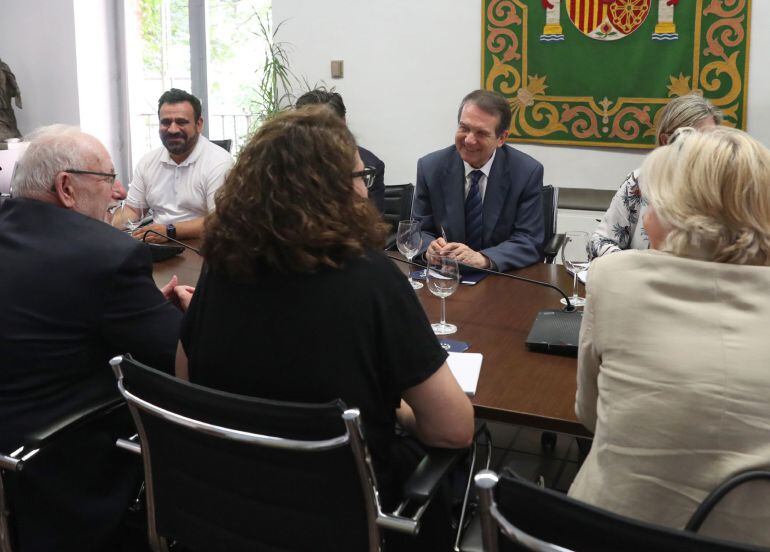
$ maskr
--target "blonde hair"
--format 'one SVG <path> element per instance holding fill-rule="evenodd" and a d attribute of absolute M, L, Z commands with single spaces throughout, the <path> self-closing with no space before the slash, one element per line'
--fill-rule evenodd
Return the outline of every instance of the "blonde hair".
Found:
<path fill-rule="evenodd" d="M 640 180 L 643 195 L 649 202 L 663 225 L 668 231 L 661 249 L 680 256 L 692 256 L 715 262 L 751 265 L 770 265 L 770 151 L 743 131 L 720 127 L 708 133 L 678 132 L 669 145 L 658 148 L 649 155 L 641 168 L 645 178 Z"/>
<path fill-rule="evenodd" d="M 656 145 L 661 146 L 661 135 L 669 136 L 679 128 L 695 126 L 710 117 L 717 126 L 721 124 L 723 119 L 722 112 L 696 92 L 672 99 L 661 111 L 656 131 Z"/>

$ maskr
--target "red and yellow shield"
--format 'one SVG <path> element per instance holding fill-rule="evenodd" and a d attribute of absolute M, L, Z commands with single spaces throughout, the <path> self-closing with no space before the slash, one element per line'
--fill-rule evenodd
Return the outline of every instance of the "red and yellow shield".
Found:
<path fill-rule="evenodd" d="M 566 0 L 567 12 L 571 21 L 581 32 L 590 37 L 599 40 L 608 41 L 617 40 L 629 35 L 639 28 L 645 20 L 650 12 L 651 0 Z"/>

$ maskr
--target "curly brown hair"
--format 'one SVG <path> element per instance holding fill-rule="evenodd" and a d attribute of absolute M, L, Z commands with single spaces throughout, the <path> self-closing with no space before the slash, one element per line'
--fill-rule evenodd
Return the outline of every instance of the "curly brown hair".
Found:
<path fill-rule="evenodd" d="M 314 271 L 323 266 L 338 268 L 348 259 L 362 255 L 366 249 L 383 247 L 386 228 L 370 202 L 354 193 L 352 177 L 356 161 L 356 142 L 343 121 L 324 106 L 311 106 L 280 114 L 262 125 L 241 151 L 236 162 L 216 196 L 216 210 L 206 218 L 203 255 L 212 268 L 224 270 L 231 276 L 248 278 L 254 275 L 259 262 L 283 273 Z"/>

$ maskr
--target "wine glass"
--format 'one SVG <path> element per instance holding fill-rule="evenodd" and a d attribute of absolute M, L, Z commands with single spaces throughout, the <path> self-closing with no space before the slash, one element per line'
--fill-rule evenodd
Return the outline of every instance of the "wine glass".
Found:
<path fill-rule="evenodd" d="M 422 245 L 422 238 L 420 221 L 414 220 L 399 221 L 396 241 L 398 250 L 411 262 L 414 257 L 419 251 Z M 411 266 L 410 269 L 409 281 L 413 289 L 417 290 L 423 287 L 423 283 L 415 281 L 411 277 Z"/>
<path fill-rule="evenodd" d="M 567 271 L 573 275 L 573 292 L 569 302 L 574 306 L 584 306 L 586 302 L 585 298 L 578 295 L 577 281 L 579 273 L 587 269 L 589 265 L 588 252 L 588 233 L 583 231 L 570 231 L 565 233 L 565 238 L 561 253 L 563 264 Z M 561 303 L 567 305 L 566 299 L 561 299 Z"/>
<path fill-rule="evenodd" d="M 436 335 L 447 335 L 457 332 L 457 327 L 446 322 L 445 305 L 445 298 L 454 293 L 459 285 L 459 268 L 456 260 L 448 257 L 437 254 L 427 254 L 427 271 L 426 279 L 429 291 L 434 295 L 441 298 L 441 313 L 440 322 L 431 325 L 433 330 Z"/>

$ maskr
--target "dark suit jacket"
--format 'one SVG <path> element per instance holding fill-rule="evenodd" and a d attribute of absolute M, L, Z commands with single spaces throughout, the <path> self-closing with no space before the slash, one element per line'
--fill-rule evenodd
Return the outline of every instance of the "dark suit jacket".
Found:
<path fill-rule="evenodd" d="M 385 188 L 384 181 L 385 163 L 370 151 L 362 147 L 358 146 L 359 154 L 365 167 L 370 167 L 375 168 L 377 172 L 375 178 L 372 188 L 369 189 L 369 197 L 372 201 L 380 213 L 384 213 L 385 207 L 385 201 L 384 196 Z"/>
<path fill-rule="evenodd" d="M 543 166 L 531 157 L 508 146 L 497 149 L 486 187 L 483 206 L 483 246 L 480 252 L 487 256 L 501 272 L 530 265 L 543 260 L 544 221 L 541 194 L 543 175 Z M 443 227 L 449 242 L 465 242 L 465 217 L 464 164 L 454 145 L 427 155 L 418 161 L 413 216 L 422 222 L 424 252 L 432 240 L 441 235 Z"/>
<path fill-rule="evenodd" d="M 65 416 L 96 398 L 117 395 L 116 383 L 107 361 L 114 355 L 127 352 L 148 364 L 167 370 L 172 368 L 182 313 L 162 297 L 153 280 L 151 258 L 146 246 L 104 223 L 48 203 L 27 199 L 9 199 L 0 208 L 0 418 L 0 450 L 7 452 L 21 444 L 26 434 Z M 24 531 L 22 549 L 68 549 L 66 537 L 56 532 L 82 533 L 78 538 L 81 549 L 94 549 L 105 531 L 116 527 L 115 515 L 122 515 L 127 504 L 113 501 L 110 488 L 99 488 L 89 470 L 99 474 L 99 483 L 123 484 L 125 463 L 93 465 L 88 461 L 93 450 L 72 450 L 62 464 L 74 464 L 76 472 L 49 474 L 53 488 L 37 488 L 36 493 L 50 493 L 50 500 L 40 499 L 39 504 L 51 504 L 48 515 L 30 512 L 35 520 L 17 520 Z"/>

